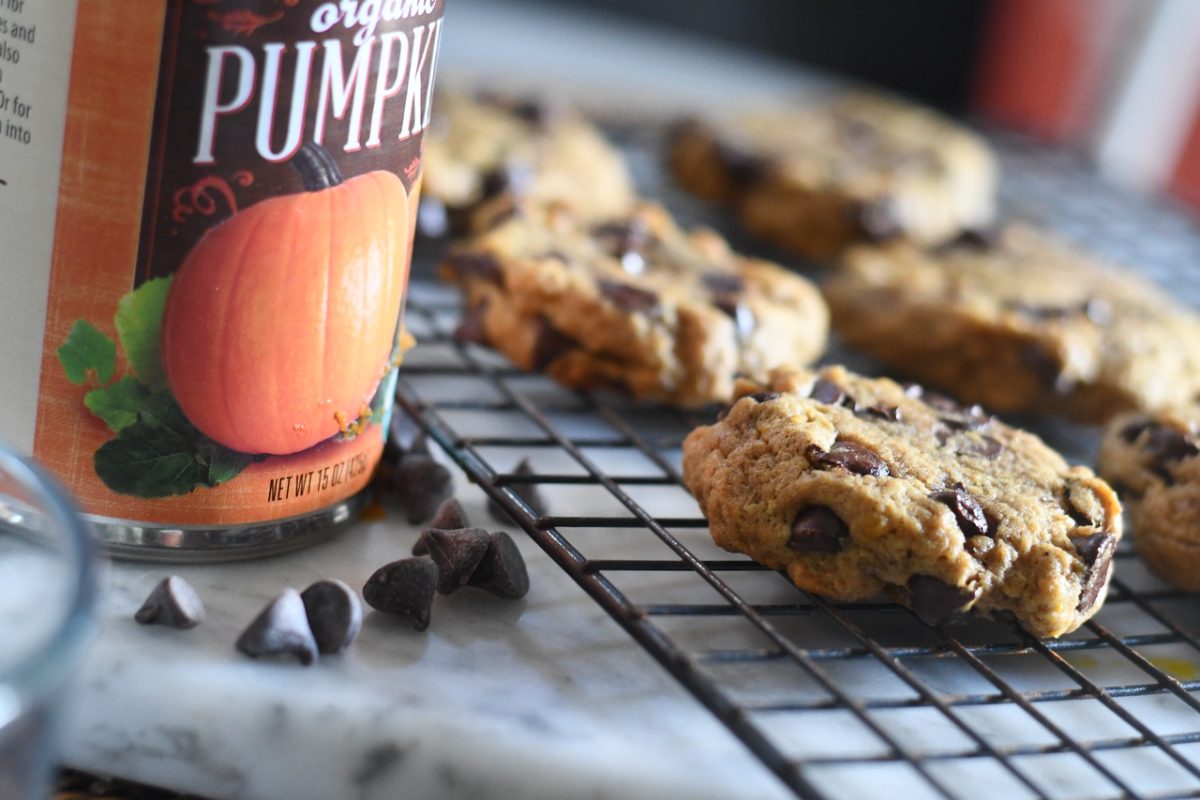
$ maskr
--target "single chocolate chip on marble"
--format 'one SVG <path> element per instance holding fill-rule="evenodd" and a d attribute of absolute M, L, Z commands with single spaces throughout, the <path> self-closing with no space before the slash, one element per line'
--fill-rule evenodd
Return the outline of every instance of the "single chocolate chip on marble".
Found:
<path fill-rule="evenodd" d="M 205 619 L 206 611 L 202 601 L 191 585 L 183 578 L 177 575 L 171 575 L 161 580 L 154 588 L 134 616 L 137 623 L 145 625 L 157 624 L 180 629 L 193 628 Z"/>
<path fill-rule="evenodd" d="M 426 529 L 420 536 L 413 548 L 414 555 L 428 555 L 438 567 L 437 591 L 447 596 L 466 585 L 482 560 L 489 546 L 489 535 L 487 531 L 479 528 L 464 528 L 455 530 Z"/>
<path fill-rule="evenodd" d="M 442 502 L 453 494 L 453 479 L 450 471 L 428 455 L 406 455 L 392 471 L 391 480 L 391 492 L 406 510 L 408 521 L 414 525 L 429 519 Z"/>
<path fill-rule="evenodd" d="M 802 553 L 836 553 L 845 548 L 849 537 L 849 528 L 830 508 L 823 506 L 809 506 L 798 513 L 791 527 L 791 535 L 787 543 L 789 549 Z"/>
<path fill-rule="evenodd" d="M 349 647 L 361 630 L 362 620 L 362 608 L 357 594 L 346 584 L 339 580 L 321 580 L 310 585 L 300 594 L 313 637 L 321 654 L 335 654 Z"/>
<path fill-rule="evenodd" d="M 304 603 L 296 589 L 288 588 L 266 606 L 239 637 L 235 645 L 238 650 L 253 658 L 286 654 L 294 656 L 305 666 L 311 665 L 317 658 L 318 648 L 309 623 Z"/>
<path fill-rule="evenodd" d="M 501 531 L 490 533 L 489 544 L 483 558 L 469 580 L 467 585 L 479 588 L 506 599 L 519 599 L 528 593 L 530 584 L 527 568 L 523 558 L 515 543 L 507 533 Z"/>
<path fill-rule="evenodd" d="M 910 606 L 920 619 L 928 625 L 939 626 L 948 622 L 974 598 L 974 593 L 962 588 L 949 585 L 936 577 L 925 575 L 915 575 L 907 583 L 909 602 Z"/>
<path fill-rule="evenodd" d="M 1101 533 L 1072 539 L 1077 552 L 1088 567 L 1076 611 L 1080 613 L 1088 613 L 1096 604 L 1105 586 L 1112 567 L 1112 561 L 1116 546 L 1116 538 L 1110 534 Z"/>
<path fill-rule="evenodd" d="M 467 516 L 460 502 L 452 497 L 443 501 L 427 524 L 429 529 L 456 530 L 470 527 Z"/>
<path fill-rule="evenodd" d="M 531 366 L 533 370 L 538 371 L 543 370 L 559 357 L 578 346 L 576 341 L 560 332 L 544 317 L 537 317 L 534 341 L 531 356 Z"/>
<path fill-rule="evenodd" d="M 453 252 L 446 256 L 444 263 L 447 268 L 452 271 L 461 279 L 480 279 L 496 285 L 503 285 L 503 272 L 501 264 L 497 258 L 489 253 L 483 252 Z"/>
<path fill-rule="evenodd" d="M 378 611 L 399 615 L 409 619 L 416 630 L 423 631 L 429 627 L 434 596 L 439 577 L 438 567 L 429 556 L 418 556 L 399 560 L 382 566 L 373 573 L 363 586 L 363 597 L 367 604 Z"/>
<path fill-rule="evenodd" d="M 613 303 L 621 310 L 632 312 L 649 312 L 658 308 L 660 299 L 657 293 L 615 281 L 599 280 L 597 284 L 602 295 Z"/>
<path fill-rule="evenodd" d="M 864 445 L 846 440 L 836 440 L 827 452 L 811 446 L 807 456 L 818 468 L 842 468 L 853 474 L 885 477 L 891 474 L 887 465 L 879 455 Z"/>
<path fill-rule="evenodd" d="M 542 513 L 545 507 L 543 500 L 536 484 L 531 482 L 517 482 L 512 484 L 512 491 L 534 510 L 534 513 Z M 489 513 L 496 519 L 503 522 L 510 521 L 511 515 L 499 504 L 495 500 L 489 499 L 488 506 Z M 536 474 L 528 458 L 523 458 L 513 470 L 514 475 L 529 477 Z"/>
<path fill-rule="evenodd" d="M 962 485 L 958 484 L 951 489 L 931 493 L 930 498 L 949 507 L 953 514 L 961 531 L 968 538 L 975 535 L 993 536 L 993 532 L 982 507 L 976 499 L 966 491 Z"/>

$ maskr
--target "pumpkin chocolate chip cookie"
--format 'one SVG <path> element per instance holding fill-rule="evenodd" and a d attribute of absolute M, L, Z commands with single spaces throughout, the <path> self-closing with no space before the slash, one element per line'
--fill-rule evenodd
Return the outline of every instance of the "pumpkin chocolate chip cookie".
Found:
<path fill-rule="evenodd" d="M 858 246 L 847 253 L 844 265 L 823 286 L 839 333 L 850 344 L 878 358 L 898 372 L 949 393 L 965 403 L 981 403 L 998 412 L 1058 413 L 1084 422 L 1102 422 L 1123 411 L 1157 408 L 1190 402 L 1200 393 L 1200 318 L 1137 275 L 1113 269 L 1048 234 L 1026 226 L 1012 226 L 991 236 L 970 235 L 931 251 L 900 242 L 878 247 Z"/>
<path fill-rule="evenodd" d="M 636 398 L 690 407 L 729 400 L 737 374 L 765 378 L 769 368 L 786 363 L 809 363 L 821 354 L 827 337 L 828 311 L 812 283 L 775 265 L 733 253 L 722 238 L 707 230 L 682 231 L 662 207 L 644 203 L 629 214 L 597 224 L 561 206 L 527 206 L 451 252 L 441 267 L 443 276 L 463 288 L 467 307 L 462 336 L 499 349 L 524 370 L 544 371 L 567 386 L 578 388 L 617 387 Z"/>
<path fill-rule="evenodd" d="M 733 205 L 747 229 L 806 258 L 831 257 L 853 242 L 902 236 L 927 245 L 942 242 L 965 230 L 989 225 L 993 217 L 998 165 L 984 139 L 930 111 L 879 95 L 851 92 L 809 104 L 750 113 L 722 124 L 690 120 L 678 126 L 670 139 L 670 167 L 683 186 L 699 196 Z"/>
<path fill-rule="evenodd" d="M 1136 413 L 1116 418 L 1109 426 L 1102 441 L 1098 467 L 1102 475 L 1118 488 L 1129 512 L 1136 550 L 1153 569 L 1179 587 L 1191 590 L 1200 590 L 1200 406 L 1194 405 L 1148 415 Z"/>
<path fill-rule="evenodd" d="M 767 383 L 739 382 L 736 400 L 715 424 L 695 429 L 683 444 L 683 478 L 708 518 L 711 534 L 719 546 L 747 554 L 768 567 L 785 570 L 797 587 L 839 600 L 860 600 L 884 592 L 932 624 L 942 624 L 962 612 L 1010 612 L 1031 635 L 1056 637 L 1076 629 L 1099 609 L 1105 597 L 1114 550 L 1121 534 L 1121 507 L 1113 490 L 1084 466 L 1070 466 L 1036 436 L 1000 423 L 976 406 L 963 407 L 940 395 L 888 380 L 863 378 L 836 366 L 816 372 L 786 368 L 775 370 Z"/>
<path fill-rule="evenodd" d="M 420 228 L 425 235 L 437 236 L 449 231 L 462 234 L 474 230 L 479 221 L 516 201 L 555 202 L 567 205 L 583 218 L 598 219 L 626 212 L 635 201 L 630 174 L 620 153 L 585 118 L 564 106 L 545 101 L 511 99 L 495 95 L 446 92 L 435 97 L 433 119 L 424 140 Z"/>

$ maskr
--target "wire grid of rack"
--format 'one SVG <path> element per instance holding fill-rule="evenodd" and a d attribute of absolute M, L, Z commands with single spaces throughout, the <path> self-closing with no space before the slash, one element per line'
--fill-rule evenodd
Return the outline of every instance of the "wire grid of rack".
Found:
<path fill-rule="evenodd" d="M 679 478 L 680 443 L 689 430 L 712 420 L 712 413 L 685 413 L 631 403 L 609 394 L 572 392 L 517 370 L 492 352 L 453 340 L 459 299 L 450 291 L 418 278 L 409 301 L 407 323 L 422 343 L 405 365 L 397 392 L 399 405 L 640 645 L 743 741 L 790 790 L 800 797 L 855 797 L 881 793 L 898 797 L 1200 797 L 1200 611 L 1194 598 L 1154 579 L 1123 541 L 1107 604 L 1094 620 L 1059 640 L 1034 640 L 1010 622 L 979 619 L 935 630 L 904 608 L 887 602 L 837 603 L 804 592 L 746 558 L 717 550 Z M 1195 303 L 1200 285 L 1200 236 L 1184 213 L 1109 188 L 1075 156 L 1043 150 L 1013 138 L 999 138 L 1006 173 L 1002 199 L 1008 215 L 1038 219 L 1104 253 L 1144 265 L 1150 275 Z M 657 168 L 657 133 L 623 130 L 620 140 L 644 187 L 687 219 L 712 222 L 711 212 L 680 196 Z M 1065 424 L 1033 422 L 1037 431 L 1074 461 L 1091 462 L 1097 433 Z M 846 361 L 871 372 L 873 365 L 835 345 L 824 361 Z M 513 473 L 519 457 L 531 458 L 535 475 Z M 541 496 L 532 506 L 520 492 L 531 483 Z"/>

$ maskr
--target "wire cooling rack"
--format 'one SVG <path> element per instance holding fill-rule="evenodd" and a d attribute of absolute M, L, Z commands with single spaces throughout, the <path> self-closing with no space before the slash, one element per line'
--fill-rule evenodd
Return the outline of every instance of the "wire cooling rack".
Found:
<path fill-rule="evenodd" d="M 493 352 L 453 340 L 459 309 L 457 295 L 418 276 L 409 299 L 408 322 L 421 344 L 406 362 L 397 391 L 398 403 L 594 600 L 800 797 L 1200 797 L 1200 603 L 1156 580 L 1122 542 L 1107 604 L 1094 620 L 1060 640 L 1037 640 L 1003 620 L 974 620 L 941 629 L 927 627 L 905 608 L 885 602 L 837 603 L 797 590 L 782 576 L 713 546 L 700 513 L 680 481 L 680 443 L 689 430 L 713 417 L 633 404 L 615 396 L 567 391 L 539 376 L 523 374 Z M 1008 214 L 1044 222 L 1110 256 L 1136 264 L 1195 304 L 1200 298 L 1200 238 L 1193 223 L 1176 209 L 1112 190 L 1077 157 L 1038 149 L 1014 138 L 997 138 L 1005 166 L 1003 204 Z M 713 222 L 711 213 L 678 194 L 658 169 L 658 135 L 635 129 L 619 136 L 645 189 L 691 221 Z M 1097 433 L 1065 424 L 1035 424 L 1036 430 L 1073 461 L 1091 463 Z M 847 361 L 869 372 L 878 368 L 835 344 L 825 361 Z M 535 475 L 513 472 L 520 458 L 530 458 Z M 531 484 L 539 496 L 532 504 L 525 499 Z"/>

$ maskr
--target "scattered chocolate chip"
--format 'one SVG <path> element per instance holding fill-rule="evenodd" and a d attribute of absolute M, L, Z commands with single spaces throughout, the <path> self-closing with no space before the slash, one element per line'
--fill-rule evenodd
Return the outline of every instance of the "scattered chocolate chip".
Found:
<path fill-rule="evenodd" d="M 535 177 L 535 171 L 529 163 L 513 161 L 502 165 L 484 175 L 481 184 L 482 197 L 487 200 L 506 193 L 519 196 L 525 194 L 529 189 Z"/>
<path fill-rule="evenodd" d="M 479 588 L 506 599 L 519 599 L 528 593 L 530 585 L 527 569 L 523 558 L 515 543 L 507 533 L 501 531 L 490 534 L 488 547 L 479 565 L 470 578 L 467 585 Z"/>
<path fill-rule="evenodd" d="M 888 421 L 897 422 L 901 421 L 901 412 L 900 407 L 882 403 L 878 403 L 868 406 L 864 406 L 856 404 L 854 410 L 856 414 L 878 418 Z"/>
<path fill-rule="evenodd" d="M 459 279 L 480 279 L 499 286 L 503 284 L 503 276 L 501 264 L 492 254 L 484 252 L 471 252 L 462 251 L 449 253 L 443 262 L 446 267 L 454 272 Z"/>
<path fill-rule="evenodd" d="M 537 317 L 534 345 L 531 357 L 531 368 L 535 371 L 541 371 L 562 355 L 577 347 L 576 341 L 558 331 L 545 317 Z"/>
<path fill-rule="evenodd" d="M 206 611 L 202 601 L 191 585 L 183 578 L 177 575 L 171 575 L 161 580 L 154 588 L 133 617 L 139 624 L 148 625 L 156 624 L 174 628 L 185 629 L 194 627 L 205 619 Z"/>
<path fill-rule="evenodd" d="M 848 396 L 840 386 L 833 382 L 823 378 L 818 378 L 814 383 L 809 395 L 810 397 L 818 402 L 830 405 L 837 405 L 842 404 L 846 400 Z"/>
<path fill-rule="evenodd" d="M 240 635 L 235 646 L 241 652 L 253 658 L 286 654 L 294 655 L 303 666 L 311 665 L 317 658 L 318 648 L 308 620 L 304 603 L 296 590 L 288 588 L 266 606 Z"/>
<path fill-rule="evenodd" d="M 441 503 L 453 494 L 453 480 L 450 471 L 429 456 L 409 454 L 393 469 L 391 479 L 391 492 L 407 512 L 407 520 L 414 525 L 430 518 Z"/>
<path fill-rule="evenodd" d="M 999 231 L 994 228 L 964 230 L 956 237 L 934 248 L 934 253 L 941 254 L 954 250 L 964 250 L 985 251 L 995 246 L 999 240 Z"/>
<path fill-rule="evenodd" d="M 959 436 L 956 443 L 956 452 L 961 455 L 971 455 L 989 459 L 995 458 L 1004 448 L 1003 444 L 993 437 L 973 431 L 968 431 Z"/>
<path fill-rule="evenodd" d="M 1122 439 L 1128 443 L 1132 444 L 1142 433 L 1155 425 L 1146 418 L 1140 418 L 1122 428 L 1119 434 Z"/>
<path fill-rule="evenodd" d="M 993 536 L 993 532 L 982 507 L 976 499 L 966 491 L 960 483 L 951 489 L 934 492 L 930 494 L 930 498 L 949 507 L 953 513 L 960 529 L 967 538 L 978 535 Z"/>
<path fill-rule="evenodd" d="M 936 577 L 925 575 L 915 575 L 907 583 L 909 602 L 912 609 L 922 621 L 931 626 L 939 626 L 948 622 L 974 598 L 974 593 L 959 587 L 951 586 Z"/>
<path fill-rule="evenodd" d="M 733 319 L 738 339 L 742 341 L 749 339 L 757 325 L 753 312 L 741 301 L 739 295 L 729 294 L 716 294 L 713 298 L 714 306 Z"/>
<path fill-rule="evenodd" d="M 511 484 L 512 491 L 534 510 L 534 514 L 541 513 L 545 506 L 536 484 L 522 482 Z M 488 506 L 489 513 L 496 519 L 502 522 L 510 521 L 511 517 L 507 511 L 494 500 L 489 499 Z M 527 457 L 523 458 L 514 469 L 512 474 L 520 476 L 532 476 L 536 474 Z"/>
<path fill-rule="evenodd" d="M 456 530 L 427 529 L 420 536 L 413 548 L 414 555 L 429 555 L 438 567 L 437 591 L 446 596 L 465 586 L 483 558 L 489 546 L 489 535 L 487 531 L 477 528 L 464 528 Z"/>
<path fill-rule="evenodd" d="M 1039 345 L 1031 343 L 1022 348 L 1019 354 L 1020 361 L 1033 373 L 1040 383 L 1058 393 L 1064 393 L 1070 389 L 1071 382 L 1062 375 L 1063 364 L 1059 358 Z"/>
<path fill-rule="evenodd" d="M 383 459 L 391 468 L 400 463 L 406 455 L 413 454 L 429 455 L 426 436 L 413 420 L 407 414 L 397 411 L 392 414 L 389 426 L 389 434 L 384 448 Z"/>
<path fill-rule="evenodd" d="M 865 446 L 851 441 L 839 440 L 834 442 L 829 451 L 825 453 L 814 446 L 809 449 L 808 457 L 818 468 L 841 468 L 858 475 L 870 475 L 878 477 L 885 477 L 891 475 L 887 465 L 879 455 Z"/>
<path fill-rule="evenodd" d="M 768 173 L 770 164 L 769 160 L 751 153 L 744 149 L 726 141 L 718 141 L 716 145 L 716 158 L 724 168 L 731 181 L 740 188 L 746 188 L 761 180 Z"/>
<path fill-rule="evenodd" d="M 1095 605 L 1108 579 L 1116 546 L 1116 538 L 1110 534 L 1102 533 L 1072 539 L 1075 549 L 1088 568 L 1076 610 L 1082 614 L 1088 613 Z"/>
<path fill-rule="evenodd" d="M 470 527 L 465 511 L 459 501 L 453 498 L 449 498 L 443 501 L 427 524 L 427 528 L 445 530 L 456 530 Z"/>
<path fill-rule="evenodd" d="M 304 606 L 309 626 L 320 654 L 335 654 L 349 647 L 361 630 L 362 618 L 362 608 L 357 595 L 347 584 L 338 580 L 324 580 L 315 582 L 303 591 L 300 596 Z"/>
<path fill-rule="evenodd" d="M 878 242 L 889 240 L 900 236 L 903 231 L 898 203 L 893 197 L 885 196 L 875 200 L 859 203 L 856 210 L 856 216 L 859 228 L 864 238 Z"/>
<path fill-rule="evenodd" d="M 658 295 L 654 292 L 615 281 L 599 280 L 598 284 L 601 294 L 622 310 L 632 312 L 650 312 L 658 308 L 660 300 Z"/>
<path fill-rule="evenodd" d="M 809 506 L 798 513 L 791 527 L 791 535 L 787 543 L 789 549 L 802 553 L 836 553 L 845 548 L 849 535 L 849 528 L 832 510 L 824 506 Z"/>
<path fill-rule="evenodd" d="M 776 392 L 758 392 L 747 395 L 757 402 L 762 403 L 771 401 L 780 397 L 782 393 Z"/>
<path fill-rule="evenodd" d="M 379 611 L 403 616 L 410 620 L 416 630 L 423 631 L 428 628 L 435 591 L 439 580 L 437 565 L 428 555 L 402 559 L 385 565 L 374 572 L 363 587 L 363 597 L 369 606 Z"/>
<path fill-rule="evenodd" d="M 701 280 L 709 290 L 717 294 L 729 294 L 734 295 L 742 293 L 745 289 L 745 282 L 743 278 L 735 273 L 714 271 L 706 273 Z"/>
<path fill-rule="evenodd" d="M 1140 449 L 1152 456 L 1157 465 L 1164 465 L 1200 454 L 1200 449 L 1185 433 L 1174 428 L 1162 425 L 1153 425 L 1148 428 L 1148 436 Z"/>

